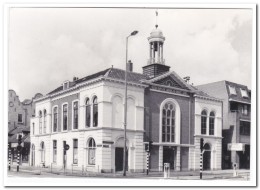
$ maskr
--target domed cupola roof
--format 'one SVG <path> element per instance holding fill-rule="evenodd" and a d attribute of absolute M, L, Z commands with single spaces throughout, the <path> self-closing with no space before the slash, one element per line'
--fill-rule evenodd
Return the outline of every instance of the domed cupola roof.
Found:
<path fill-rule="evenodd" d="M 165 38 L 163 35 L 162 31 L 158 28 L 158 25 L 156 25 L 156 28 L 152 30 L 152 33 L 151 31 L 149 38 L 148 36 L 148 40 L 149 42 L 158 41 L 164 42 Z"/>

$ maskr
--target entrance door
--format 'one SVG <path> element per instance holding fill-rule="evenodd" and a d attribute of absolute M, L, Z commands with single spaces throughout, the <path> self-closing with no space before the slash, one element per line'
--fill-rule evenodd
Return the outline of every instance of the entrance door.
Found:
<path fill-rule="evenodd" d="M 242 169 L 250 169 L 250 145 L 245 145 L 245 151 L 243 152 L 241 151 L 237 152 L 239 156 L 239 168 Z"/>
<path fill-rule="evenodd" d="M 203 155 L 203 170 L 210 170 L 211 168 L 211 151 L 205 151 Z"/>
<path fill-rule="evenodd" d="M 118 171 L 123 171 L 123 162 L 124 148 L 118 147 L 117 147 L 115 149 L 115 170 Z M 126 170 L 128 170 L 128 151 L 126 151 Z"/>
<path fill-rule="evenodd" d="M 170 169 L 174 169 L 175 154 L 175 150 L 172 148 L 167 147 L 163 147 L 163 166 L 165 162 L 166 163 L 170 163 Z"/>

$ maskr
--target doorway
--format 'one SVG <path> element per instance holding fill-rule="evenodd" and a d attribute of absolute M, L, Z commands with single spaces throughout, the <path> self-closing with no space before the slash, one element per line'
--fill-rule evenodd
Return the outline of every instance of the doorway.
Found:
<path fill-rule="evenodd" d="M 175 166 L 174 168 L 175 164 L 175 149 L 172 148 L 174 147 L 163 147 L 163 165 L 164 167 L 164 163 L 170 163 L 170 169 L 174 170 Z"/>
<path fill-rule="evenodd" d="M 211 168 L 211 151 L 205 151 L 203 155 L 203 170 L 210 170 Z"/>
<path fill-rule="evenodd" d="M 124 148 L 120 147 L 116 147 L 115 150 L 115 171 L 123 171 L 123 160 L 124 152 Z M 126 152 L 126 171 L 128 171 L 128 149 Z"/>

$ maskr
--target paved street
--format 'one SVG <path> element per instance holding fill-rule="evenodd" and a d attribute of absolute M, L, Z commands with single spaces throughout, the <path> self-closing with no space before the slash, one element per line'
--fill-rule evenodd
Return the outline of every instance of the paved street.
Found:
<path fill-rule="evenodd" d="M 19 172 L 16 171 L 16 167 L 14 165 L 8 173 L 8 177 L 36 177 L 59 178 L 74 178 L 83 177 L 106 178 L 127 178 L 150 179 L 164 179 L 163 172 L 150 172 L 148 176 L 146 173 L 127 173 L 126 177 L 123 177 L 122 172 L 112 173 L 99 173 L 87 172 L 67 170 L 66 173 L 62 170 L 55 170 L 48 168 L 27 167 L 23 166 L 21 167 Z M 241 180 L 245 181 L 250 179 L 250 175 L 249 170 L 237 170 L 237 175 L 235 178 L 233 175 L 233 170 L 219 170 L 215 171 L 203 171 L 203 180 Z M 199 172 L 189 171 L 184 171 L 180 172 L 172 171 L 169 178 L 166 180 L 199 180 Z"/>

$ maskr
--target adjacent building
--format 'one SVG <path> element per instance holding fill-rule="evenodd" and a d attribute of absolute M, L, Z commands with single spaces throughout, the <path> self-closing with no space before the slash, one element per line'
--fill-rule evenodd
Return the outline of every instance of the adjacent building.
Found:
<path fill-rule="evenodd" d="M 250 142 L 251 114 L 251 92 L 247 86 L 227 81 L 220 81 L 216 82 L 198 86 L 198 88 L 214 96 L 223 100 L 223 129 L 222 134 L 223 138 L 222 155 L 223 153 L 222 162 L 222 169 L 232 169 L 235 163 L 237 167 L 241 169 L 250 169 Z"/>
<path fill-rule="evenodd" d="M 11 156 L 12 154 L 11 161 L 15 163 L 16 163 L 17 153 L 16 146 L 17 148 L 18 142 L 18 135 L 22 135 L 22 144 L 23 148 L 21 151 L 21 159 L 20 163 L 23 164 L 28 164 L 29 160 L 30 146 L 30 120 L 33 115 L 34 117 L 35 107 L 33 100 L 38 98 L 42 96 L 42 94 L 38 93 L 34 96 L 31 100 L 27 99 L 21 102 L 19 98 L 19 97 L 14 90 L 9 90 L 8 95 L 8 101 L 9 99 L 8 108 L 8 143 L 10 143 L 11 149 Z"/>
<path fill-rule="evenodd" d="M 150 154 L 150 170 L 162 171 L 164 163 L 170 163 L 170 168 L 177 171 L 184 170 L 199 170 L 200 138 L 204 138 L 205 146 L 205 164 L 204 169 L 221 169 L 222 123 L 222 101 L 207 94 L 189 84 L 167 66 L 163 57 L 163 47 L 165 39 L 162 32 L 157 25 L 148 38 L 150 55 L 148 62 L 143 68 L 143 73 L 136 73 L 129 69 L 127 80 L 128 87 L 127 97 L 127 169 L 131 172 L 144 172 L 146 168 L 146 154 L 144 144 L 153 141 L 153 147 Z M 35 116 L 31 120 L 31 146 L 30 163 L 33 167 L 39 165 L 60 168 L 75 168 L 98 172 L 114 172 L 123 170 L 124 125 L 123 124 L 125 88 L 124 84 L 126 71 L 112 67 L 80 79 L 75 78 L 71 81 L 66 81 L 59 87 L 35 101 Z M 69 149 L 65 153 L 64 149 L 65 145 L 69 145 Z"/>

